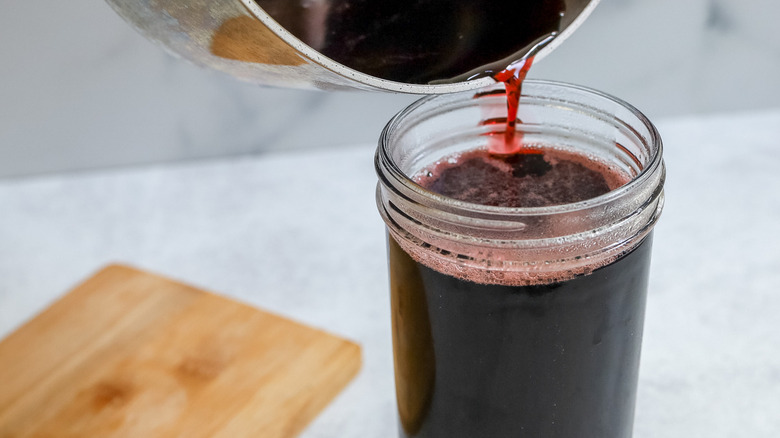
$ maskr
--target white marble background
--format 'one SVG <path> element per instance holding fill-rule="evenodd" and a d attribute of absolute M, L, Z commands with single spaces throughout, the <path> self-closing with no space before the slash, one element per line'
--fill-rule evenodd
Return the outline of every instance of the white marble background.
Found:
<path fill-rule="evenodd" d="M 365 144 L 352 147 L 162 165 L 0 181 L 0 338 L 50 304 L 56 297 L 103 265 L 117 260 L 238 299 L 359 342 L 363 349 L 363 368 L 357 377 L 300 437 L 305 438 L 391 438 L 396 428 L 384 227 L 373 202 L 375 177 L 372 167 L 372 148 Z M 669 169 L 665 208 L 655 234 L 634 438 L 777 438 L 780 434 L 780 344 L 778 336 L 780 255 L 776 228 L 780 220 L 780 147 L 780 113 L 779 109 L 743 115 L 693 116 L 658 123 L 666 141 L 665 159 Z M 303 172 L 301 178 L 286 178 L 293 172 Z"/>
<path fill-rule="evenodd" d="M 265 89 L 241 83 L 216 73 L 204 71 L 173 58 L 135 33 L 102 1 L 35 2 L 4 0 L 0 17 L 0 177 L 16 176 L 112 166 L 263 152 L 277 149 L 309 148 L 373 142 L 387 119 L 416 97 L 403 95 L 360 93 L 331 94 L 306 91 Z M 592 17 L 555 53 L 539 64 L 531 76 L 564 80 L 598 88 L 628 100 L 656 119 L 677 115 L 777 107 L 780 96 L 780 39 L 772 33 L 780 14 L 780 1 L 766 0 L 603 0 Z M 291 122 L 297 114 L 305 114 L 305 123 L 294 127 Z"/>
<path fill-rule="evenodd" d="M 0 0 L 0 338 L 14 329 L 74 283 L 110 260 L 126 262 L 241 299 L 362 342 L 365 362 L 362 373 L 307 431 L 305 437 L 385 437 L 395 424 L 390 349 L 382 223 L 371 200 L 375 178 L 371 164 L 372 146 L 386 120 L 415 97 L 364 93 L 338 94 L 257 88 L 176 60 L 132 31 L 100 0 L 48 1 Z M 565 80 L 598 88 L 629 100 L 657 120 L 665 141 L 669 171 L 667 207 L 657 229 L 636 425 L 637 438 L 774 438 L 780 436 L 780 358 L 776 319 L 780 310 L 778 236 L 770 231 L 780 220 L 778 185 L 780 161 L 780 38 L 772 33 L 780 15 L 778 0 L 604 0 L 595 13 L 569 41 L 534 69 L 533 76 Z M 37 177 L 30 175 L 306 148 L 321 150 L 161 165 Z M 290 127 L 293 115 L 306 111 L 306 124 Z M 297 171 L 306 177 L 281 184 L 285 176 Z M 310 181 L 322 182 L 314 193 Z"/>

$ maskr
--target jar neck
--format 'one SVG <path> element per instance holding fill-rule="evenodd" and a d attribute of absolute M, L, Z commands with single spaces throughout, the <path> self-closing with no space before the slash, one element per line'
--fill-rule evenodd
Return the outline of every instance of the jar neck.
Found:
<path fill-rule="evenodd" d="M 524 87 L 522 120 L 542 117 L 521 127 L 538 140 L 565 147 L 587 149 L 581 152 L 611 160 L 631 178 L 628 183 L 601 196 L 576 203 L 546 207 L 520 208 L 495 207 L 462 202 L 433 193 L 414 182 L 412 176 L 423 166 L 439 159 L 454 147 L 473 148 L 484 135 L 478 117 L 472 118 L 475 105 L 479 117 L 488 117 L 496 105 L 506 105 L 503 96 L 493 96 L 486 100 L 474 99 L 472 93 L 424 98 L 400 113 L 388 124 L 381 136 L 375 162 L 379 180 L 377 191 L 378 207 L 392 238 L 417 261 L 435 270 L 482 283 L 517 285 L 558 282 L 586 273 L 612 262 L 638 245 L 652 229 L 662 210 L 665 172 L 660 137 L 651 123 L 630 105 L 600 93 L 578 87 L 550 82 L 529 81 Z M 442 146 L 438 139 L 450 135 L 448 146 Z"/>

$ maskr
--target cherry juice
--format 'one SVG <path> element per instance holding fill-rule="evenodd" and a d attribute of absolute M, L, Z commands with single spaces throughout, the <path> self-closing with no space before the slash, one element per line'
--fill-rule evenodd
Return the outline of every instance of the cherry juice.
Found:
<path fill-rule="evenodd" d="M 376 1 L 367 0 L 291 2 L 287 0 L 255 0 L 271 17 L 303 42 L 333 60 L 360 72 L 391 81 L 419 84 L 438 82 L 448 82 L 492 74 L 491 68 L 541 40 L 561 31 L 563 23 L 569 22 L 574 18 L 566 16 L 567 9 L 565 0 L 493 0 L 485 3 L 466 0 L 410 0 Z"/>
<path fill-rule="evenodd" d="M 606 264 L 593 266 L 590 272 L 517 284 L 508 276 L 505 285 L 474 275 L 463 278 L 455 266 L 433 269 L 389 238 L 390 274 L 397 397 L 402 437 L 494 438 L 501 437 L 560 438 L 620 438 L 631 437 L 651 244 L 650 235 L 628 252 Z M 414 180 L 429 190 L 465 202 L 507 207 L 540 207 L 584 201 L 613 190 L 626 182 L 626 177 L 584 156 L 560 150 L 527 148 L 520 154 L 497 155 L 481 149 L 445 159 L 421 172 Z"/>

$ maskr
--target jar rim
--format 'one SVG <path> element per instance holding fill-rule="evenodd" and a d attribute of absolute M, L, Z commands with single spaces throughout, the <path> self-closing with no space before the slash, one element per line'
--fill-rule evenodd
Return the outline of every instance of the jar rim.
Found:
<path fill-rule="evenodd" d="M 654 146 L 649 162 L 630 181 L 615 189 L 601 195 L 578 202 L 538 207 L 515 207 L 493 206 L 463 201 L 448 197 L 429 190 L 419 184 L 406 174 L 390 156 L 388 149 L 391 133 L 408 117 L 417 111 L 420 107 L 456 96 L 471 95 L 474 91 L 468 91 L 446 95 L 428 95 L 414 102 L 396 114 L 385 126 L 379 138 L 379 145 L 375 157 L 375 164 L 378 175 L 383 182 L 392 184 L 396 183 L 433 202 L 437 205 L 447 205 L 450 209 L 492 216 L 540 216 L 574 212 L 604 205 L 624 196 L 646 182 L 663 164 L 663 146 L 660 134 L 652 122 L 634 106 L 623 100 L 611 95 L 588 87 L 557 81 L 533 79 L 523 81 L 523 92 L 520 99 L 529 97 L 525 92 L 529 86 L 549 86 L 592 95 L 615 103 L 628 110 L 648 131 L 650 144 Z M 379 165 L 384 166 L 394 181 L 388 180 Z M 494 84 L 492 88 L 503 87 L 503 84 Z"/>

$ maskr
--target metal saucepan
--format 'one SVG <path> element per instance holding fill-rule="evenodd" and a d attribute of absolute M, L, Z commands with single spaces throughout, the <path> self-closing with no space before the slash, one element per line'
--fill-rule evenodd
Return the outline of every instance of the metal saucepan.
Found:
<path fill-rule="evenodd" d="M 196 64 L 222 71 L 242 80 L 263 85 L 300 88 L 379 90 L 404 93 L 439 94 L 478 88 L 495 82 L 490 76 L 532 53 L 538 59 L 546 55 L 576 29 L 596 5 L 599 0 L 392 0 L 107 0 L 116 12 L 148 38 Z"/>

